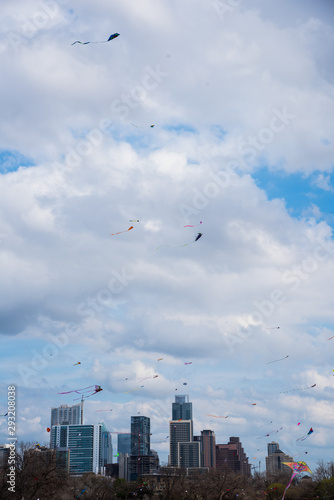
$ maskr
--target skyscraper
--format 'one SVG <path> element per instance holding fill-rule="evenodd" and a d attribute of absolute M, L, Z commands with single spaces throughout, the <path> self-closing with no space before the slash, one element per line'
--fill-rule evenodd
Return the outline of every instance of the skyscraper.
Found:
<path fill-rule="evenodd" d="M 273 475 L 279 472 L 289 472 L 291 471 L 289 467 L 283 464 L 283 462 L 292 462 L 293 458 L 289 456 L 282 452 L 279 448 L 279 444 L 274 442 L 268 444 L 268 457 L 266 457 L 266 471 L 267 475 Z"/>
<path fill-rule="evenodd" d="M 279 449 L 279 444 L 275 442 L 271 441 L 273 442 L 267 444 L 268 450 L 268 456 L 272 455 L 275 452 Z"/>
<path fill-rule="evenodd" d="M 230 437 L 230 440 L 228 444 L 220 444 L 216 445 L 216 467 L 223 467 L 227 465 L 235 472 L 247 475 L 251 475 L 251 468 L 248 462 L 248 458 L 245 453 L 240 441 L 239 437 Z"/>
<path fill-rule="evenodd" d="M 103 444 L 103 436 L 108 432 L 104 424 L 97 424 L 95 425 L 53 425 L 51 431 L 51 448 L 55 449 L 62 448 L 70 449 L 69 460 L 69 473 L 72 475 L 80 475 L 89 472 L 99 473 L 104 465 L 105 459 L 108 455 L 108 439 Z"/>
<path fill-rule="evenodd" d="M 172 420 L 169 423 L 170 432 L 169 430 L 170 448 L 169 465 L 173 467 L 179 467 L 179 450 L 178 443 L 186 443 L 193 442 L 193 424 L 192 420 Z"/>
<path fill-rule="evenodd" d="M 125 434 L 118 434 L 117 437 L 117 450 L 119 454 L 126 454 L 130 455 L 131 451 L 131 435 L 129 432 L 128 434 L 124 433 Z"/>
<path fill-rule="evenodd" d="M 208 430 L 201 431 L 202 455 L 202 467 L 216 468 L 216 449 L 215 436 L 214 431 Z"/>
<path fill-rule="evenodd" d="M 136 456 L 146 456 L 150 455 L 150 418 L 143 416 L 131 416 L 131 455 Z"/>
<path fill-rule="evenodd" d="M 179 396 L 175 396 L 175 401 L 172 405 L 172 420 L 192 420 L 192 404 L 189 400 L 189 395 L 181 395 Z"/>
<path fill-rule="evenodd" d="M 178 442 L 178 467 L 186 468 L 197 468 L 201 467 L 201 443 L 198 441 L 192 441 L 188 442 Z"/>
<path fill-rule="evenodd" d="M 71 406 L 66 405 L 62 405 L 59 407 L 51 409 L 51 427 L 55 425 L 79 425 L 83 424 L 83 401 L 75 405 Z"/>
<path fill-rule="evenodd" d="M 107 430 L 104 425 L 105 424 L 101 424 L 103 425 L 101 435 L 101 462 L 104 467 L 108 464 L 111 464 L 113 461 L 113 456 L 112 439 L 111 435 Z"/>

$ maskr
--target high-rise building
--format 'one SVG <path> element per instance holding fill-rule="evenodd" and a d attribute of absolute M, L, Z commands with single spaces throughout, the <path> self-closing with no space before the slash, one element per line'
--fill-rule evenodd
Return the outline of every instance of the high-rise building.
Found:
<path fill-rule="evenodd" d="M 181 467 L 185 469 L 192 468 L 197 468 L 201 467 L 201 445 L 200 441 L 192 441 L 188 442 L 178 442 L 178 467 Z"/>
<path fill-rule="evenodd" d="M 240 474 L 251 475 L 251 467 L 248 461 L 248 458 L 244 452 L 239 437 L 230 437 L 230 440 L 228 444 L 220 444 L 216 445 L 216 466 L 217 468 L 226 466 L 227 465 L 235 472 Z"/>
<path fill-rule="evenodd" d="M 275 442 L 271 441 L 273 442 L 267 444 L 268 450 L 268 456 L 272 455 L 275 452 L 279 449 L 279 444 Z"/>
<path fill-rule="evenodd" d="M 83 400 L 82 402 L 72 406 L 62 405 L 59 407 L 51 409 L 51 427 L 55 425 L 83 425 Z"/>
<path fill-rule="evenodd" d="M 120 453 L 119 458 L 118 456 L 119 468 L 119 478 L 121 478 L 127 480 L 128 480 L 128 466 L 129 456 L 127 453 L 125 454 Z"/>
<path fill-rule="evenodd" d="M 189 395 L 181 395 L 179 396 L 175 396 L 175 401 L 172 405 L 172 420 L 192 420 L 192 404 L 189 400 Z"/>
<path fill-rule="evenodd" d="M 285 462 L 293 462 L 293 458 L 289 456 L 282 452 L 279 448 L 279 444 L 273 442 L 268 444 L 268 455 L 266 458 L 266 471 L 267 475 L 274 475 L 280 472 L 291 472 L 291 469 L 287 466 L 282 463 Z"/>
<path fill-rule="evenodd" d="M 145 475 L 151 474 L 153 470 L 157 470 L 157 460 L 155 455 L 143 455 L 139 456 L 129 456 L 127 461 L 128 471 L 128 481 L 135 481 L 138 477 L 142 477 Z"/>
<path fill-rule="evenodd" d="M 178 443 L 188 443 L 193 442 L 193 424 L 192 420 L 173 420 L 169 422 L 169 427 L 170 431 L 169 433 L 170 445 L 169 466 L 175 467 L 179 467 L 180 460 L 179 459 L 179 450 Z"/>
<path fill-rule="evenodd" d="M 103 427 L 101 434 L 101 458 L 102 464 L 104 467 L 108 464 L 112 464 L 113 460 L 113 454 L 112 439 L 111 434 L 107 431 L 105 427 Z"/>
<path fill-rule="evenodd" d="M 126 454 L 130 455 L 131 451 L 131 435 L 129 432 L 128 434 L 124 433 L 125 434 L 118 434 L 117 437 L 117 452 L 120 454 Z"/>
<path fill-rule="evenodd" d="M 104 424 L 97 424 L 95 425 L 54 425 L 51 430 L 51 448 L 55 449 L 62 448 L 66 448 L 70 450 L 69 459 L 69 473 L 72 475 L 80 475 L 89 472 L 100 473 L 105 463 L 105 460 L 109 453 L 108 448 L 108 440 L 103 440 L 103 438 L 108 432 Z"/>
<path fill-rule="evenodd" d="M 201 441 L 202 447 L 201 445 L 202 459 L 202 467 L 216 468 L 216 450 L 215 435 L 212 430 L 202 430 L 201 433 Z"/>
<path fill-rule="evenodd" d="M 150 455 L 150 418 L 143 416 L 131 416 L 131 456 L 146 456 Z"/>

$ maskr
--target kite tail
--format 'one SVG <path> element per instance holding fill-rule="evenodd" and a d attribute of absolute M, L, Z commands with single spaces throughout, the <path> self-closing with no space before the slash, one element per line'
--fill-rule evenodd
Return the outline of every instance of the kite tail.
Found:
<path fill-rule="evenodd" d="M 295 477 L 296 473 L 293 473 L 289 483 L 286 488 L 283 495 L 282 500 L 284 500 L 285 496 L 287 490 L 290 486 L 294 477 Z"/>

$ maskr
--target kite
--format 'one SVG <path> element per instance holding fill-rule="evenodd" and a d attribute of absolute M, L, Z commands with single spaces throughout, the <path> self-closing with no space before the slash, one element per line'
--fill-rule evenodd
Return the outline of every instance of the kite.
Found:
<path fill-rule="evenodd" d="M 131 230 L 132 228 L 133 230 L 133 226 L 130 226 L 127 230 L 115 233 L 111 233 L 111 235 L 115 235 L 124 233 Z"/>
<path fill-rule="evenodd" d="M 78 362 L 74 364 L 72 365 L 74 366 L 82 364 L 80 363 L 82 362 Z"/>
<path fill-rule="evenodd" d="M 46 427 L 46 431 L 49 432 L 52 430 L 48 427 L 47 429 Z"/>
<path fill-rule="evenodd" d="M 151 376 L 139 379 L 137 380 L 141 381 L 149 379 L 153 379 L 158 377 L 158 375 L 153 375 L 155 376 Z"/>
<path fill-rule="evenodd" d="M 9 414 L 7 413 L 3 415 L 0 416 L 5 417 Z"/>
<path fill-rule="evenodd" d="M 281 358 L 277 360 L 271 361 L 265 364 L 267 365 L 273 363 L 278 362 L 285 359 L 289 357 L 289 355 L 288 355 L 283 358 Z"/>
<path fill-rule="evenodd" d="M 150 125 L 146 125 L 142 126 L 136 125 L 132 123 L 130 124 L 137 128 L 154 128 L 155 125 L 154 124 Z"/>
<path fill-rule="evenodd" d="M 99 392 L 103 390 L 100 385 L 94 385 L 81 389 L 68 391 L 66 392 L 57 393 L 60 394 L 64 394 L 75 393 L 87 398 L 94 395 Z M 79 399 L 81 398 L 76 398 Z"/>
<path fill-rule="evenodd" d="M 216 418 L 225 418 L 225 419 L 229 417 L 227 416 L 219 416 L 211 414 L 205 414 L 208 416 Z"/>
<path fill-rule="evenodd" d="M 270 327 L 264 329 L 280 329 L 280 326 L 276 326 L 278 327 Z"/>
<path fill-rule="evenodd" d="M 328 339 L 326 340 L 328 341 L 334 338 L 334 336 L 333 336 Z"/>
<path fill-rule="evenodd" d="M 110 411 L 114 411 L 111 409 L 101 409 L 103 410 L 98 410 L 95 412 L 101 412 Z"/>
<path fill-rule="evenodd" d="M 302 437 L 297 439 L 296 441 L 303 441 L 310 435 L 314 432 L 312 428 L 311 427 L 308 433 L 306 433 L 308 434 Z"/>
<path fill-rule="evenodd" d="M 258 439 L 260 439 L 264 437 L 269 437 L 271 434 L 280 432 L 283 428 L 282 426 L 281 428 L 280 428 L 277 430 L 270 431 L 270 432 L 264 435 L 257 438 Z"/>
<path fill-rule="evenodd" d="M 200 221 L 200 223 L 196 225 L 186 225 L 183 227 L 196 227 L 200 225 L 201 223 L 202 225 L 202 221 Z"/>
<path fill-rule="evenodd" d="M 137 223 L 141 222 L 138 220 L 129 220 L 129 222 L 133 223 L 137 222 Z"/>
<path fill-rule="evenodd" d="M 190 245 L 196 242 L 202 237 L 203 233 L 198 233 L 194 241 L 193 242 L 182 245 L 178 245 L 174 247 L 181 247 L 179 248 L 184 247 Z M 161 246 L 160 246 L 155 249 L 157 249 L 161 248 Z M 171 246 L 169 245 L 161 245 L 164 246 Z"/>
<path fill-rule="evenodd" d="M 312 385 L 307 387 L 292 389 L 291 389 L 287 391 L 279 392 L 282 393 L 287 393 L 295 391 L 307 390 L 308 389 L 313 388 L 317 385 L 315 384 Z"/>
<path fill-rule="evenodd" d="M 80 494 L 75 497 L 78 498 L 86 491 L 86 488 L 82 489 Z"/>
<path fill-rule="evenodd" d="M 139 390 L 139 389 L 144 387 L 144 385 L 143 385 L 139 387 L 137 387 L 129 391 L 123 392 L 125 393 L 129 393 L 134 391 Z"/>
<path fill-rule="evenodd" d="M 184 386 L 188 384 L 186 383 L 185 381 L 183 384 Z"/>
<path fill-rule="evenodd" d="M 305 462 L 282 462 L 282 464 L 286 465 L 291 468 L 293 472 L 290 481 L 285 490 L 283 495 L 282 500 L 284 500 L 286 491 L 290 486 L 293 479 L 299 472 L 308 472 L 312 473 L 310 469 Z"/>
<path fill-rule="evenodd" d="M 185 362 L 184 365 L 188 365 L 192 364 L 192 362 Z"/>
<path fill-rule="evenodd" d="M 106 43 L 116 38 L 120 35 L 119 33 L 115 33 L 109 36 L 108 40 L 102 41 L 90 41 L 86 42 L 76 41 L 71 44 L 72 45 L 76 44 L 77 43 L 85 45 L 85 44 L 96 43 Z"/>
<path fill-rule="evenodd" d="M 252 403 L 253 406 L 257 405 L 255 404 L 257 403 Z"/>
<path fill-rule="evenodd" d="M 163 360 L 163 358 L 158 358 L 157 361 L 159 361 Z"/>

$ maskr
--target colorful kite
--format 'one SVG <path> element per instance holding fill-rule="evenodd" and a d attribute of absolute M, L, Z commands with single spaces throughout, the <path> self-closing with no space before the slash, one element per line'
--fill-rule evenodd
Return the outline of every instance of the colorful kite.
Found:
<path fill-rule="evenodd" d="M 225 418 L 225 419 L 229 417 L 227 416 L 219 416 L 211 414 L 205 414 L 208 416 L 216 418 Z"/>
<path fill-rule="evenodd" d="M 133 230 L 133 226 L 130 226 L 127 230 L 115 233 L 110 234 L 112 235 L 116 235 L 124 233 L 131 230 L 132 228 Z"/>
<path fill-rule="evenodd" d="M 96 43 L 106 43 L 116 38 L 121 35 L 119 33 L 115 33 L 109 36 L 108 40 L 102 41 L 90 41 L 86 42 L 76 41 L 71 44 L 72 45 L 76 44 L 77 43 L 85 45 L 85 44 Z"/>
<path fill-rule="evenodd" d="M 138 220 L 129 220 L 129 222 L 133 223 L 137 222 L 137 223 L 141 222 Z"/>
<path fill-rule="evenodd" d="M 326 340 L 328 341 L 334 338 L 334 336 L 333 336 L 329 338 Z"/>
<path fill-rule="evenodd" d="M 74 366 L 82 364 L 80 363 L 82 362 L 78 362 L 74 364 L 72 365 Z"/>
<path fill-rule="evenodd" d="M 288 355 L 283 358 L 281 358 L 277 360 L 271 361 L 265 364 L 267 365 L 273 363 L 278 362 L 285 359 L 289 357 L 289 355 Z"/>
<path fill-rule="evenodd" d="M 188 365 L 192 364 L 192 362 L 185 362 L 184 365 Z"/>
<path fill-rule="evenodd" d="M 282 464 L 286 465 L 291 468 L 293 472 L 290 481 L 285 490 L 283 495 L 282 500 L 284 500 L 287 489 L 289 488 L 291 484 L 293 479 L 298 473 L 303 472 L 308 472 L 312 474 L 311 470 L 310 469 L 305 462 L 282 462 Z"/>
<path fill-rule="evenodd" d="M 94 395 L 99 392 L 103 390 L 100 385 L 94 385 L 81 389 L 68 391 L 66 392 L 57 393 L 60 394 L 64 394 L 75 393 L 87 398 Z M 79 399 L 81 398 L 76 398 Z"/>
<path fill-rule="evenodd" d="M 157 361 L 159 361 L 163 360 L 163 358 L 158 358 Z"/>
<path fill-rule="evenodd" d="M 183 227 L 196 227 L 200 225 L 201 223 L 202 225 L 202 221 L 200 221 L 200 223 L 196 225 L 186 225 Z"/>
<path fill-rule="evenodd" d="M 45 429 L 47 430 L 46 431 L 49 433 L 51 430 L 49 427 Z"/>
<path fill-rule="evenodd" d="M 311 427 L 308 433 L 306 433 L 308 434 L 302 437 L 297 439 L 296 441 L 303 441 L 310 435 L 314 432 L 312 428 Z"/>

